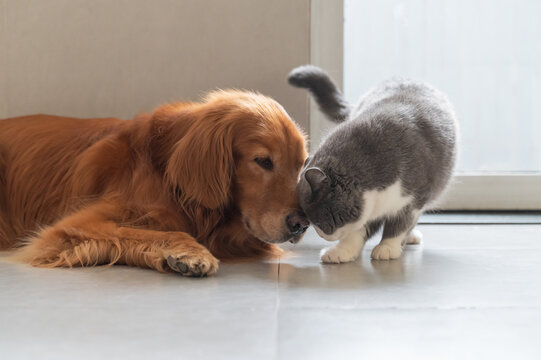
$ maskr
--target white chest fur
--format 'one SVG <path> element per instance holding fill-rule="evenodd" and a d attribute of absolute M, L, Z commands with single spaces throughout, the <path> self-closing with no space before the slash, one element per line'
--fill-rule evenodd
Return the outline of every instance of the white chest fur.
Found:
<path fill-rule="evenodd" d="M 400 180 L 380 191 L 376 190 L 369 191 L 364 194 L 365 206 L 364 204 L 363 214 L 361 218 L 368 214 L 367 221 L 374 220 L 381 217 L 395 214 L 401 210 L 413 200 L 413 196 L 404 196 Z"/>
<path fill-rule="evenodd" d="M 373 220 L 386 216 L 391 216 L 399 212 L 413 200 L 413 196 L 404 196 L 400 180 L 381 190 L 373 190 L 364 192 L 364 204 L 361 217 L 355 223 L 350 223 L 338 229 L 332 235 L 327 235 L 315 226 L 315 228 L 320 236 L 329 241 L 334 241 L 342 239 L 353 231 L 359 231 L 367 223 Z"/>

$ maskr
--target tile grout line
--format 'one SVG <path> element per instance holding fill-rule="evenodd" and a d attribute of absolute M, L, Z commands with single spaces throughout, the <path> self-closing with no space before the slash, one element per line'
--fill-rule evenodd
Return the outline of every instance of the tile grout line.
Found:
<path fill-rule="evenodd" d="M 363 312 L 368 311 L 391 311 L 395 312 L 414 311 L 443 311 L 447 312 L 452 311 L 500 311 L 529 310 L 534 311 L 541 310 L 541 306 L 529 305 L 521 305 L 485 306 L 474 305 L 470 306 L 462 305 L 460 306 L 431 306 L 409 307 L 390 306 L 374 307 L 367 307 L 345 306 L 338 307 L 326 306 L 295 306 L 287 308 L 289 310 L 315 310 L 320 311 L 324 310 L 343 311 L 359 311 Z"/>
<path fill-rule="evenodd" d="M 512 222 L 490 221 L 485 221 L 483 222 L 479 221 L 475 222 L 461 221 L 450 220 L 450 221 L 439 220 L 435 221 L 428 221 L 419 221 L 417 225 L 541 225 L 541 222 L 537 221 L 527 222 Z"/>
<path fill-rule="evenodd" d="M 280 298 L 279 291 L 280 273 L 281 261 L 281 257 L 279 257 L 278 260 L 277 278 L 276 285 L 276 292 L 275 315 L 275 334 L 274 338 L 275 343 L 274 354 L 274 359 L 279 359 L 279 320 Z"/>

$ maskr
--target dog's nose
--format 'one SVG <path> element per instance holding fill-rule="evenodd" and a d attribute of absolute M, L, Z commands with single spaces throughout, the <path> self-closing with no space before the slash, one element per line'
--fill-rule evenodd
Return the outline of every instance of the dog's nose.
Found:
<path fill-rule="evenodd" d="M 309 222 L 305 214 L 299 211 L 296 211 L 286 216 L 286 223 L 289 230 L 292 235 L 299 235 L 305 232 L 309 226 Z"/>

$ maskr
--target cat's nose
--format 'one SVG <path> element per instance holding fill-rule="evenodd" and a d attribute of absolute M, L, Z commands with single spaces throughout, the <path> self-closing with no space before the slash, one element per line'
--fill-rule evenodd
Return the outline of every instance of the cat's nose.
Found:
<path fill-rule="evenodd" d="M 309 222 L 305 214 L 300 211 L 296 211 L 286 216 L 286 225 L 289 230 L 291 235 L 299 235 L 305 232 L 309 226 Z"/>

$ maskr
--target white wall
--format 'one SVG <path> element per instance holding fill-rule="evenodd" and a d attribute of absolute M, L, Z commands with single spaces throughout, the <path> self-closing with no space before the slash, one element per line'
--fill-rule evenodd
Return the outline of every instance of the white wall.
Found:
<path fill-rule="evenodd" d="M 0 0 L 0 118 L 36 113 L 44 113 L 85 117 L 114 116 L 128 118 L 141 111 L 147 111 L 164 102 L 182 99 L 196 99 L 208 89 L 233 87 L 258 90 L 277 99 L 308 132 L 308 100 L 305 93 L 292 88 L 286 83 L 286 75 L 295 66 L 310 62 L 310 0 L 152 0 Z"/>

